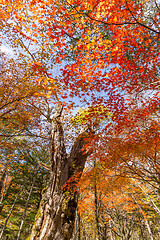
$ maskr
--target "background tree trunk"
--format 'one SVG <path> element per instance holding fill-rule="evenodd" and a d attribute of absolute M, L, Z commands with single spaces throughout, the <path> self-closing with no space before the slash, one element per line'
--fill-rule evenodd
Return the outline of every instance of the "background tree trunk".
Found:
<path fill-rule="evenodd" d="M 80 177 L 84 167 L 86 159 L 89 154 L 83 151 L 82 149 L 85 143 L 86 139 L 89 135 L 89 131 L 85 131 L 79 135 L 74 144 L 71 150 L 69 158 L 67 158 L 66 152 L 64 144 L 63 130 L 62 125 L 60 121 L 60 111 L 59 109 L 55 111 L 55 116 L 52 122 L 51 141 L 51 157 L 50 176 L 50 180 L 47 187 L 44 191 L 40 205 L 32 231 L 29 240 L 67 240 L 71 239 L 74 227 L 74 223 L 76 210 L 77 206 L 77 192 L 66 188 L 64 186 L 67 181 L 76 174 L 80 172 L 79 177 Z M 71 184 L 71 188 L 73 187 Z"/>
<path fill-rule="evenodd" d="M 26 215 L 27 210 L 29 202 L 31 195 L 31 194 L 33 190 L 37 175 L 39 168 L 38 168 L 34 178 L 31 186 L 30 189 L 27 200 L 26 202 L 24 211 L 22 219 L 19 230 L 17 235 L 17 239 L 15 240 L 19 240 L 20 238 L 20 234 L 21 236 L 22 229 Z"/>

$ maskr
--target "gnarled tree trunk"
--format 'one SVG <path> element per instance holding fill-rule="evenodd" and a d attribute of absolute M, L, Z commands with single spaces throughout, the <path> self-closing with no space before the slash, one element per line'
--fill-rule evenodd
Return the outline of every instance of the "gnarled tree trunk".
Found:
<path fill-rule="evenodd" d="M 73 193 L 63 188 L 64 184 L 75 174 L 83 171 L 84 165 L 88 155 L 82 149 L 85 143 L 85 139 L 88 137 L 89 133 L 86 131 L 80 134 L 76 140 L 71 150 L 69 158 L 67 157 L 65 148 L 64 144 L 63 129 L 60 120 L 61 111 L 56 110 L 54 119 L 52 121 L 52 138 L 51 159 L 50 180 L 46 190 L 44 191 L 40 205 L 32 231 L 29 240 L 67 240 L 71 239 L 73 231 L 74 225 L 75 216 L 77 204 L 76 195 L 77 195 L 76 191 Z"/>

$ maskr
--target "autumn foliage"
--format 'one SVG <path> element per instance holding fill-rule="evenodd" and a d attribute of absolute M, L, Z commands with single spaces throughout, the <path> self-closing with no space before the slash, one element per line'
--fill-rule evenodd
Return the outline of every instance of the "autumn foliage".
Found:
<path fill-rule="evenodd" d="M 70 191 L 79 191 L 79 204 L 77 214 L 77 220 L 74 234 L 76 239 L 81 239 L 82 235 L 103 240 L 107 237 L 112 240 L 117 239 L 135 239 L 138 235 L 140 239 L 158 239 L 160 230 L 154 222 L 159 222 L 160 166 L 159 158 L 160 146 L 160 126 L 159 115 L 160 95 L 159 91 L 160 85 L 159 75 L 160 71 L 159 40 L 160 8 L 158 0 L 121 0 L 117 1 L 111 0 L 85 0 L 61 0 L 35 0 L 21 1 L 1 0 L 0 5 L 0 38 L 1 52 L 4 45 L 8 46 L 12 54 L 1 53 L 0 82 L 0 136 L 1 156 L 0 160 L 1 172 L 1 195 L 0 210 L 4 207 L 3 200 L 8 202 L 2 213 L 1 231 L 18 190 L 18 181 L 22 182 L 24 172 L 26 178 L 30 171 L 30 179 L 34 179 L 33 168 L 35 172 L 39 161 L 43 161 L 48 166 L 50 135 L 50 126 L 56 103 L 61 103 L 64 107 L 63 125 L 65 132 L 67 150 L 71 149 L 71 144 L 82 130 L 88 128 L 92 131 L 92 136 L 84 150 L 93 153 L 87 160 L 86 167 L 81 179 L 76 175 L 61 188 Z M 31 193 L 31 198 L 34 202 L 30 207 L 31 215 L 26 215 L 32 224 L 35 214 L 35 208 L 39 205 L 40 198 L 36 201 Z M 11 239 L 11 233 L 18 229 L 14 217 L 10 221 L 10 229 L 4 231 L 3 236 L 7 236 Z M 14 182 L 11 190 L 11 197 L 7 200 L 7 189 L 6 184 L 8 177 Z M 31 229 L 25 228 L 21 239 L 29 234 Z M 25 208 L 24 203 L 18 205 L 17 210 L 21 212 Z M 39 185 L 35 182 L 36 194 L 40 194 Z M 46 157 L 42 160 L 43 153 L 39 149 L 46 149 Z M 37 174 L 38 178 L 42 177 L 41 170 Z M 90 229 L 94 226 L 94 236 Z M 27 189 L 23 194 L 27 197 Z M 20 159 L 22 154 L 25 160 Z M 71 183 L 76 180 L 76 184 Z"/>

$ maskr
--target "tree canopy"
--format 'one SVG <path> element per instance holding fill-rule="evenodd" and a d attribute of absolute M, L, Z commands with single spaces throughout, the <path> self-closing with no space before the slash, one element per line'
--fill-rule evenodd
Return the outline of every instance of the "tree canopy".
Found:
<path fill-rule="evenodd" d="M 159 225 L 160 171 L 159 153 L 160 145 L 160 123 L 159 119 L 160 87 L 159 41 L 160 37 L 160 6 L 158 0 L 98 0 L 94 1 L 68 0 L 29 0 L 25 1 L 13 0 L 2 0 L 0 4 L 0 59 L 0 146 L 1 150 L 0 165 L 0 213 L 0 235 L 2 239 L 28 239 L 32 228 L 27 226 L 27 220 L 32 227 L 39 206 L 43 207 L 42 200 L 46 199 L 42 188 L 49 189 L 49 185 L 54 174 L 58 177 L 58 171 L 64 174 L 60 178 L 58 187 L 52 188 L 60 199 L 65 194 L 66 205 L 72 202 L 76 217 L 74 230 L 70 230 L 70 234 L 74 233 L 74 239 L 111 239 L 159 239 L 160 233 Z M 57 109 L 60 105 L 64 110 L 56 115 Z M 61 167 L 56 159 L 64 163 Z M 80 154 L 82 161 L 78 158 L 76 154 Z M 66 209 L 62 203 L 62 212 Z M 76 203 L 79 195 L 78 209 Z M 16 216 L 21 216 L 18 222 Z M 94 235 L 90 229 L 94 228 Z M 9 53 L 5 52 L 6 46 Z"/>

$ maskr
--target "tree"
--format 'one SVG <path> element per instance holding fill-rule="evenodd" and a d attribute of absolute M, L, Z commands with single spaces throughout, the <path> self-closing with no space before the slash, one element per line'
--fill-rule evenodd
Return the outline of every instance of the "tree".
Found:
<path fill-rule="evenodd" d="M 112 138 L 106 135 L 106 139 L 102 149 L 105 148 L 104 152 L 107 152 L 110 166 L 115 167 L 123 175 L 135 177 L 135 178 L 145 182 L 149 185 L 159 194 L 159 146 L 159 119 L 158 117 L 159 113 L 151 114 L 151 111 L 149 116 L 144 114 L 144 109 L 138 108 L 134 108 L 127 112 L 123 120 L 119 122 L 114 130 L 114 134 Z M 145 110 L 149 112 L 149 109 Z"/>
<path fill-rule="evenodd" d="M 94 233 L 97 232 L 92 230 L 95 228 L 97 230 L 97 214 L 94 213 L 98 210 L 99 236 L 96 236 L 100 239 L 105 239 L 107 238 L 111 240 L 119 238 L 124 240 L 137 238 L 142 239 L 159 239 L 159 204 L 158 197 L 153 193 L 151 189 L 147 188 L 146 184 L 134 179 L 129 178 L 119 175 L 116 170 L 112 171 L 104 166 L 104 163 L 99 163 L 96 169 L 89 167 L 86 169 L 80 181 L 79 187 L 80 199 L 78 207 L 78 210 L 81 216 L 81 221 L 83 224 L 83 229 L 86 233 L 87 239 L 94 239 Z M 95 175 L 97 179 L 96 186 L 96 196 L 95 193 Z"/>
<path fill-rule="evenodd" d="M 78 137 L 73 146 L 70 153 L 69 157 L 67 158 L 64 144 L 63 131 L 62 125 L 60 121 L 61 114 L 62 110 L 62 105 L 55 108 L 54 118 L 52 119 L 51 142 L 51 148 L 50 171 L 50 180 L 47 189 L 43 195 L 38 213 L 36 222 L 34 226 L 31 234 L 30 239 L 34 239 L 38 237 L 46 239 L 71 239 L 74 225 L 75 213 L 77 205 L 77 191 L 71 194 L 71 190 L 66 191 L 64 186 L 68 180 L 76 174 L 81 174 L 83 170 L 86 159 L 89 154 L 81 149 L 85 146 L 85 142 L 91 133 L 87 131 L 82 132 Z"/>
<path fill-rule="evenodd" d="M 122 145 L 128 146 L 120 132 L 120 124 L 125 124 L 132 106 L 141 105 L 141 110 L 137 111 L 136 120 L 143 120 L 144 116 L 149 117 L 156 113 L 159 103 L 159 58 L 158 54 L 159 46 L 159 6 L 157 2 L 149 1 L 127 1 L 123 0 L 118 2 L 94 1 L 39 1 L 29 1 L 25 3 L 17 0 L 13 2 L 4 0 L 0 7 L 2 13 L 1 32 L 18 57 L 18 67 L 15 60 L 10 60 L 11 64 L 6 74 L 2 75 L 2 115 L 1 119 L 2 144 L 7 146 L 6 137 L 23 134 L 44 139 L 45 145 L 51 143 L 50 166 L 51 177 L 46 193 L 44 193 L 40 209 L 40 214 L 31 235 L 32 239 L 38 234 L 54 238 L 56 234 L 63 235 L 62 240 L 67 233 L 67 238 L 71 237 L 72 231 L 66 217 L 67 205 L 71 200 L 72 204 L 73 215 L 69 215 L 68 207 L 68 218 L 72 218 L 73 224 L 76 205 L 75 199 L 76 193 L 67 196 L 65 189 L 61 189 L 67 180 L 75 174 L 83 169 L 88 153 L 83 152 L 86 139 L 90 134 L 90 130 L 80 134 L 75 143 L 68 158 L 66 156 L 63 137 L 63 128 L 59 115 L 53 117 L 53 110 L 56 103 L 65 105 L 69 104 L 70 109 L 77 104 L 76 96 L 80 98 L 81 103 L 94 107 L 98 105 L 103 107 L 101 113 L 94 113 L 85 117 L 89 124 L 89 128 L 93 118 L 108 118 L 108 111 L 112 112 L 112 117 L 94 137 L 96 151 L 95 155 L 109 160 L 108 164 L 115 168 L 121 163 L 120 158 L 109 149 L 110 144 L 117 147 L 116 151 L 124 149 Z M 57 201 L 62 200 L 53 207 L 53 212 L 48 213 L 45 207 L 54 206 L 57 194 Z M 58 66 L 60 72 L 56 77 L 52 70 Z M 137 173 L 143 178 L 144 170 L 136 168 Z M 34 144 L 41 145 L 41 141 L 33 139 Z M 119 139 L 113 139 L 111 134 L 118 134 Z M 50 227 L 47 234 L 46 228 L 50 221 Z M 66 228 L 60 230 L 62 224 L 66 224 Z M 81 164 L 79 158 L 75 159 L 78 154 L 82 159 Z M 12 89 L 5 93 L 4 88 Z M 132 124 L 134 125 L 134 119 L 130 118 Z M 146 94 L 152 92 L 149 98 Z M 131 142 L 135 140 L 135 133 Z M 149 170 L 145 166 L 145 173 Z M 107 142 L 108 149 L 104 148 Z M 54 231 L 56 223 L 59 224 Z M 137 155 L 138 149 L 134 149 Z M 156 173 L 158 171 L 156 161 Z M 46 219 L 46 225 L 42 223 Z M 123 170 L 129 169 L 124 166 Z M 154 186 L 158 184 L 157 179 Z M 12 141 L 12 146 L 16 147 Z"/>
<path fill-rule="evenodd" d="M 46 185 L 47 178 L 48 172 L 43 168 L 39 167 L 39 161 L 48 162 L 47 149 L 37 149 L 32 146 L 30 149 L 29 143 L 25 140 L 13 139 L 20 142 L 16 149 L 12 149 L 12 152 L 8 153 L 8 148 L 1 150 L 1 156 L 3 156 L 2 163 L 5 161 L 7 164 L 7 182 L 3 186 L 3 198 L 1 198 L 0 207 L 0 217 L 1 221 L 0 230 L 0 234 L 2 239 L 8 238 L 11 239 L 16 239 L 20 236 L 20 239 L 26 239 L 29 233 L 34 222 L 35 215 L 39 206 L 41 198 L 41 192 Z"/>

